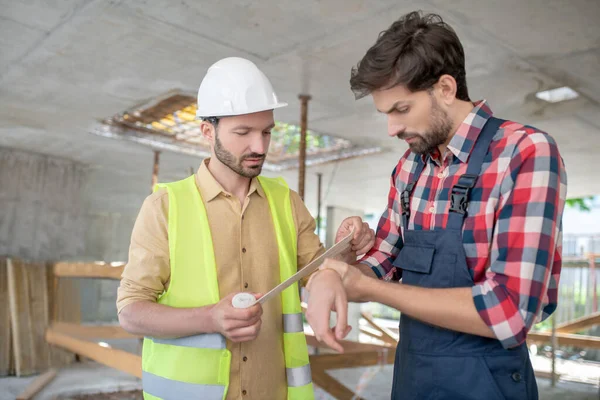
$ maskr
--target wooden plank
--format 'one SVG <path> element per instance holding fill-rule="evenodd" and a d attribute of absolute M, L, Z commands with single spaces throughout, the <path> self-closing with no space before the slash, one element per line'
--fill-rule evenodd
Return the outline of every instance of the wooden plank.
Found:
<path fill-rule="evenodd" d="M 382 335 L 380 334 L 375 333 L 365 328 L 361 327 L 360 330 L 360 332 L 371 337 L 383 342 Z"/>
<path fill-rule="evenodd" d="M 23 330 L 21 327 L 20 315 L 23 313 L 21 309 L 22 302 L 19 300 L 20 292 L 17 287 L 18 274 L 18 270 L 15 266 L 15 262 L 11 259 L 7 259 L 7 274 L 8 282 L 9 304 L 11 321 L 12 353 L 14 358 L 15 376 L 22 376 L 23 372 L 23 364 L 28 363 L 22 359 L 27 355 L 23 355 L 22 338 Z"/>
<path fill-rule="evenodd" d="M 344 349 L 344 354 L 360 352 L 377 351 L 384 349 L 392 349 L 392 346 L 363 343 L 347 340 L 340 340 L 339 342 Z M 318 342 L 314 335 L 310 334 L 306 334 L 307 344 L 313 347 L 324 348 L 330 349 L 329 347 L 322 343 Z"/>
<path fill-rule="evenodd" d="M 72 352 L 86 357 L 105 365 L 140 378 L 142 373 L 140 356 L 117 349 L 102 346 L 96 343 L 84 340 L 74 337 L 53 329 L 49 328 L 46 333 L 46 340 L 51 344 L 59 346 Z"/>
<path fill-rule="evenodd" d="M 59 262 L 54 265 L 54 275 L 57 277 L 100 278 L 120 280 L 125 264 L 121 263 L 116 264 L 114 263 L 109 264 L 105 263 L 81 263 Z"/>
<path fill-rule="evenodd" d="M 378 351 L 369 351 L 358 353 L 331 354 L 313 355 L 310 356 L 310 362 L 312 367 L 313 363 L 317 369 L 322 369 L 326 370 L 333 369 L 350 368 L 371 366 L 380 364 L 382 360 L 384 364 L 393 364 L 395 357 L 395 349 L 385 348 Z"/>
<path fill-rule="evenodd" d="M 36 378 L 22 393 L 17 396 L 16 400 L 30 400 L 38 393 L 49 383 L 54 379 L 57 374 L 57 369 L 51 369 Z"/>
<path fill-rule="evenodd" d="M 81 319 L 80 294 L 78 281 L 74 279 L 60 279 L 54 276 L 53 267 L 48 269 L 47 278 L 47 289 L 49 293 L 49 305 L 50 321 L 61 321 L 78 324 Z M 73 353 L 57 347 L 50 346 L 50 350 L 51 366 L 58 367 L 67 365 L 75 361 L 76 357 Z"/>
<path fill-rule="evenodd" d="M 11 355 L 12 349 L 11 340 L 11 320 L 10 305 L 8 289 L 8 274 L 6 262 L 6 259 L 1 258 L 0 261 L 0 376 L 8 376 L 11 372 Z"/>
<path fill-rule="evenodd" d="M 47 291 L 48 284 L 47 279 L 49 266 L 44 263 L 30 263 L 12 259 L 7 262 L 11 318 L 12 356 L 15 364 L 15 375 L 20 376 L 33 374 L 49 369 L 51 362 L 51 349 L 43 339 L 49 319 L 49 295 Z"/>
<path fill-rule="evenodd" d="M 596 325 L 600 324 L 600 311 L 595 313 L 579 318 L 572 321 L 568 321 L 560 324 L 557 327 L 557 332 L 564 333 L 574 333 Z"/>
<path fill-rule="evenodd" d="M 393 346 L 396 346 L 398 342 L 398 338 L 388 329 L 379 325 L 368 312 L 361 312 L 361 316 L 374 328 L 379 331 L 382 335 L 381 340 Z"/>
<path fill-rule="evenodd" d="M 340 400 L 344 400 L 363 399 L 359 397 L 355 397 L 355 393 L 343 385 L 338 381 L 329 375 L 326 371 L 322 370 L 314 370 L 311 366 L 312 374 L 312 379 L 314 384 L 315 384 L 327 392 L 335 398 Z"/>
<path fill-rule="evenodd" d="M 47 271 L 50 266 L 44 263 L 27 263 L 23 265 L 23 271 L 27 278 L 28 304 L 28 322 L 29 330 L 28 335 L 30 342 L 29 346 L 33 351 L 34 356 L 33 359 L 32 371 L 37 373 L 48 370 L 51 366 L 50 347 L 44 340 L 45 331 L 49 323 L 49 301 L 47 289 Z"/>
<path fill-rule="evenodd" d="M 589 348 L 600 349 L 600 337 L 583 335 L 562 333 L 557 333 L 556 336 L 559 345 L 566 346 L 570 345 L 585 348 Z M 550 342 L 551 338 L 551 332 L 528 332 L 527 339 L 533 342 Z"/>
<path fill-rule="evenodd" d="M 122 339 L 141 338 L 142 336 L 130 334 L 117 325 L 82 325 L 74 323 L 60 322 L 54 322 L 51 326 L 52 330 L 83 339 Z"/>
<path fill-rule="evenodd" d="M 552 379 L 552 372 L 550 371 L 548 371 L 534 370 L 534 373 L 536 377 L 548 379 Z M 557 373 L 555 375 L 555 379 L 560 379 L 561 374 Z"/>

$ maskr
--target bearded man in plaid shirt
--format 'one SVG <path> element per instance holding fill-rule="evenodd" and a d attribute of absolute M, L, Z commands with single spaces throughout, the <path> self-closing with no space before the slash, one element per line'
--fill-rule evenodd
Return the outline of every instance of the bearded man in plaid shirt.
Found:
<path fill-rule="evenodd" d="M 537 387 L 526 344 L 527 333 L 533 325 L 551 315 L 557 307 L 557 290 L 561 266 L 562 218 L 567 184 L 564 166 L 555 141 L 551 136 L 533 127 L 494 117 L 486 100 L 471 102 L 467 88 L 463 47 L 455 32 L 437 15 L 414 12 L 402 17 L 381 35 L 352 72 L 351 87 L 357 98 L 370 94 L 378 111 L 387 115 L 389 136 L 407 141 L 409 149 L 401 158 L 392 173 L 387 207 L 378 225 L 375 245 L 356 266 L 329 259 L 310 281 L 307 317 L 318 339 L 341 351 L 338 341 L 348 332 L 346 317 L 347 301 L 377 301 L 401 311 L 400 341 L 397 347 L 392 394 L 392 399 L 538 399 Z M 332 309 L 338 310 L 338 321 L 333 331 L 329 327 L 329 314 Z"/>

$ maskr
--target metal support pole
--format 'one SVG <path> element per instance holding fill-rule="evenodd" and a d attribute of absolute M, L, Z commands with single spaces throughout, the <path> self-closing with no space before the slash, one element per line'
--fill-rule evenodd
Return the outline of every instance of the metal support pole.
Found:
<path fill-rule="evenodd" d="M 155 150 L 154 153 L 154 160 L 152 177 L 151 186 L 151 194 L 153 191 L 155 186 L 158 182 L 159 164 L 159 159 L 160 151 Z"/>
<path fill-rule="evenodd" d="M 321 209 L 322 191 L 321 193 L 322 187 L 322 173 L 317 173 L 318 182 L 317 185 L 317 220 L 316 218 L 317 226 L 317 236 L 319 236 L 320 238 L 321 224 Z"/>
<path fill-rule="evenodd" d="M 596 274 L 596 254 L 592 253 L 593 254 L 589 254 L 589 262 L 590 280 L 592 291 L 593 291 L 592 296 L 592 312 L 598 312 L 598 304 Z"/>
<path fill-rule="evenodd" d="M 556 335 L 556 313 L 552 317 L 551 330 L 552 328 L 551 335 L 552 358 L 551 361 L 551 386 L 554 387 L 556 386 L 556 352 L 558 343 Z"/>
<path fill-rule="evenodd" d="M 298 96 L 301 101 L 300 137 L 299 150 L 299 169 L 298 192 L 303 201 L 304 199 L 305 180 L 306 158 L 306 140 L 307 122 L 308 106 L 308 102 L 311 98 L 311 96 L 302 94 Z"/>

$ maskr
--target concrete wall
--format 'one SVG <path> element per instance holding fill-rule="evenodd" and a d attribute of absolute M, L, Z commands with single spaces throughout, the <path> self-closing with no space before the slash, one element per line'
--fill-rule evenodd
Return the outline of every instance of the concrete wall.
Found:
<path fill-rule="evenodd" d="M 82 193 L 86 178 L 86 166 L 70 161 L 37 154 L 24 152 L 6 148 L 0 148 L 0 255 L 4 255 L 32 260 L 56 260 L 75 259 L 85 254 L 85 214 Z"/>
<path fill-rule="evenodd" d="M 135 220 L 137 203 L 143 200 L 143 193 L 138 200 L 133 198 L 131 210 L 116 210 L 99 209 L 105 203 L 107 208 L 111 205 L 102 201 L 93 201 L 104 194 L 109 196 L 112 189 L 97 179 L 98 174 L 83 164 L 64 159 L 7 148 L 0 147 L 0 255 L 38 261 L 126 261 L 131 231 Z M 81 313 L 83 322 L 100 321 L 114 321 L 116 317 L 115 299 L 118 281 L 78 279 L 81 296 Z M 115 176 L 114 181 L 121 181 Z"/>

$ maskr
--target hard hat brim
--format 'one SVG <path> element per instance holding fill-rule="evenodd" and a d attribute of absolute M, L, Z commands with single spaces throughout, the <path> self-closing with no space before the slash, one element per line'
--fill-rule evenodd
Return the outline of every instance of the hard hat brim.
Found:
<path fill-rule="evenodd" d="M 251 109 L 245 110 L 241 112 L 225 113 L 215 111 L 214 113 L 208 112 L 211 110 L 198 110 L 196 113 L 196 119 L 199 119 L 211 117 L 223 117 L 244 115 L 256 113 L 265 111 L 272 110 L 288 106 L 288 103 L 283 102 L 279 102 L 273 105 L 269 105 L 268 107 L 259 107 L 255 109 Z"/>

